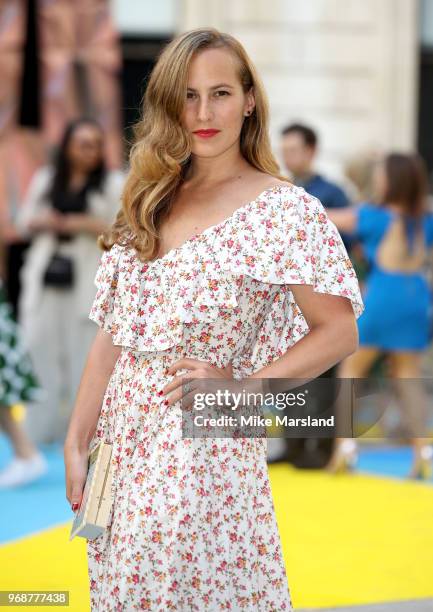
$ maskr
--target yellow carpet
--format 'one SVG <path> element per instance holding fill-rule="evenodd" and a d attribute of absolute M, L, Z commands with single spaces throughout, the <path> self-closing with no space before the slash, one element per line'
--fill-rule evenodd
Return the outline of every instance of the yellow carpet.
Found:
<path fill-rule="evenodd" d="M 321 607 L 433 597 L 433 486 L 359 475 L 333 477 L 318 471 L 298 471 L 286 465 L 270 466 L 271 482 L 289 582 L 295 607 Z M 70 590 L 70 612 L 84 612 L 89 609 L 87 567 L 85 541 L 78 537 L 69 543 L 70 523 L 51 529 L 0 547 L 0 590 Z M 35 607 L 19 607 L 23 609 L 35 610 Z"/>
<path fill-rule="evenodd" d="M 356 475 L 331 476 L 319 471 L 301 471 L 282 464 L 270 467 L 271 482 L 289 582 L 295 607 L 323 607 L 433 597 L 433 486 L 416 482 L 407 482 L 372 476 Z"/>
<path fill-rule="evenodd" d="M 50 609 L 59 610 L 66 609 L 71 612 L 85 612 L 90 610 L 90 603 L 87 571 L 86 544 L 85 540 L 81 538 L 75 538 L 69 543 L 70 523 L 62 525 L 19 540 L 0 547 L 0 590 L 54 590 L 69 591 L 69 607 L 61 607 L 55 606 Z M 9 609 L 20 610 L 40 610 L 40 607 L 20 606 Z"/>

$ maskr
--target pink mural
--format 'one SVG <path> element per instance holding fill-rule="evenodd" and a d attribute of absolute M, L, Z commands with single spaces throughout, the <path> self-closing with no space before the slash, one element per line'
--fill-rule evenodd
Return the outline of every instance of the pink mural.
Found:
<path fill-rule="evenodd" d="M 0 0 L 0 72 L 2 76 L 0 86 L 0 227 L 3 241 L 9 243 L 19 240 L 13 221 L 34 170 L 48 160 L 49 153 L 59 140 L 66 123 L 71 119 L 84 114 L 97 118 L 106 133 L 106 156 L 108 165 L 113 169 L 122 165 L 121 100 L 119 74 L 121 67 L 121 54 L 119 40 L 111 19 L 107 0 L 9 0 Z M 38 126 L 20 126 L 20 113 L 25 43 L 28 37 L 27 16 L 32 1 L 36 16 L 37 54 L 39 66 L 39 94 L 40 122 Z M 38 93 L 36 89 L 30 103 L 38 104 Z"/>

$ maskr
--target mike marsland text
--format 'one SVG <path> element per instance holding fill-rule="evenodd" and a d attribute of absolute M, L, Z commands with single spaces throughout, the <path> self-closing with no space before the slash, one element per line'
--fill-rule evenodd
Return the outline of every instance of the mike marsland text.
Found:
<path fill-rule="evenodd" d="M 286 427 L 334 427 L 334 415 L 328 418 L 315 418 L 310 416 L 299 418 L 292 418 L 285 415 L 276 415 L 272 418 L 266 417 L 259 415 L 247 415 L 234 416 L 222 415 L 219 417 L 206 417 L 202 415 L 196 415 L 194 418 L 194 425 L 200 427 L 237 427 L 241 426 L 252 427 L 270 427 L 274 425 L 280 425 Z"/>

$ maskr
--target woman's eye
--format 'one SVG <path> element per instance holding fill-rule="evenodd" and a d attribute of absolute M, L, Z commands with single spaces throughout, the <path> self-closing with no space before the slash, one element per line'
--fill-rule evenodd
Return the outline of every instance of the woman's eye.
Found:
<path fill-rule="evenodd" d="M 215 95 L 219 98 L 221 93 L 223 95 L 221 96 L 229 95 L 231 94 L 227 91 L 222 90 L 218 91 L 217 91 Z M 195 97 L 196 95 L 195 93 L 191 92 L 187 92 L 187 99 L 191 99 Z"/>

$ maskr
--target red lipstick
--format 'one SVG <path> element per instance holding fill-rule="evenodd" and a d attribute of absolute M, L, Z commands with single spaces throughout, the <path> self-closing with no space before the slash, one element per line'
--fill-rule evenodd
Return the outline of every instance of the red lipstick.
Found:
<path fill-rule="evenodd" d="M 203 138 L 209 138 L 217 134 L 221 130 L 211 129 L 202 129 L 204 130 L 199 130 L 192 132 L 195 134 Z"/>

